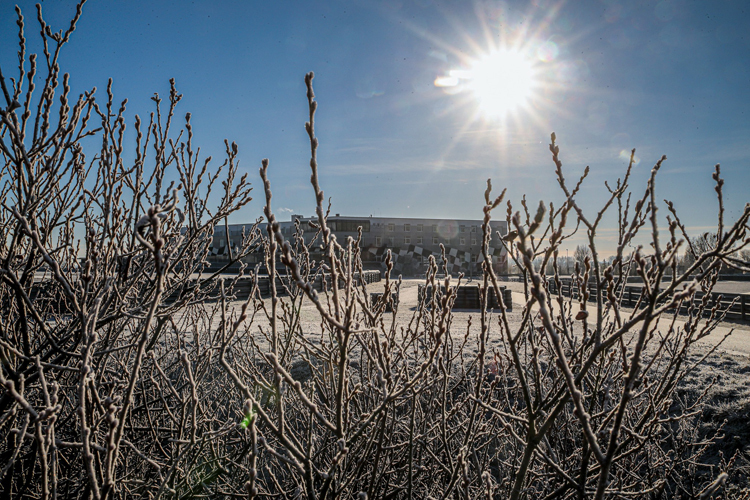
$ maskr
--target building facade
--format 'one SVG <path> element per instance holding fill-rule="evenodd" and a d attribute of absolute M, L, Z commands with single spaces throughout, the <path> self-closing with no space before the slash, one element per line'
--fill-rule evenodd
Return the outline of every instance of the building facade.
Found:
<path fill-rule="evenodd" d="M 345 245 L 347 237 L 358 238 L 358 227 L 362 228 L 361 252 L 363 264 L 366 269 L 385 268 L 385 255 L 390 249 L 395 272 L 407 275 L 417 275 L 425 272 L 430 255 L 434 256 L 442 268 L 441 243 L 445 248 L 445 259 L 450 273 L 463 272 L 470 275 L 480 274 L 482 235 L 481 220 L 373 217 L 354 217 L 337 214 L 328 217 L 327 224 L 341 245 Z M 491 221 L 490 253 L 495 271 L 500 274 L 507 274 L 508 264 L 507 254 L 500 238 L 508 234 L 507 221 Z M 307 244 L 317 231 L 309 225 L 318 218 L 292 215 L 291 220 L 279 223 L 283 235 L 289 238 L 293 236 L 295 220 L 299 220 Z M 220 263 L 228 257 L 227 239 L 224 227 L 219 226 L 215 231 L 210 260 Z M 234 248 L 239 247 L 242 235 L 248 233 L 253 224 L 233 224 L 229 226 L 229 244 Z M 258 263 L 263 258 L 259 253 L 244 259 L 250 264 Z M 261 224 L 261 229 L 265 235 L 265 224 Z"/>

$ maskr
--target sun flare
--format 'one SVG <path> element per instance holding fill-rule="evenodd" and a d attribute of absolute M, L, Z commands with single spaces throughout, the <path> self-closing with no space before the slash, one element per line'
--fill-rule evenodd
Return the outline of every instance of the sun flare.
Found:
<path fill-rule="evenodd" d="M 451 70 L 446 76 L 436 79 L 435 86 L 444 87 L 450 92 L 470 91 L 474 96 L 481 111 L 487 118 L 500 118 L 506 116 L 509 112 L 527 105 L 537 84 L 534 72 L 533 61 L 520 52 L 512 50 L 495 50 L 473 61 L 468 65 L 468 69 L 460 70 Z"/>
<path fill-rule="evenodd" d="M 525 105 L 532 93 L 535 83 L 531 61 L 519 52 L 511 51 L 496 51 L 476 60 L 465 76 L 468 81 L 468 86 L 474 94 L 482 111 L 488 116 L 493 117 L 503 116 L 514 109 Z"/>

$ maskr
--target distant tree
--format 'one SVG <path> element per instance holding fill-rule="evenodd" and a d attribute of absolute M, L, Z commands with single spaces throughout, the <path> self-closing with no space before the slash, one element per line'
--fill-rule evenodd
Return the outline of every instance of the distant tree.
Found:
<path fill-rule="evenodd" d="M 591 251 L 589 247 L 585 245 L 578 245 L 575 250 L 573 258 L 574 262 L 578 264 L 581 272 L 582 273 L 585 268 L 585 260 L 587 257 L 590 259 L 592 255 Z"/>
<path fill-rule="evenodd" d="M 750 271 L 750 250 L 745 249 L 736 252 L 723 261 L 724 265 L 722 268 L 722 273 L 729 274 L 744 274 Z"/>
<path fill-rule="evenodd" d="M 716 234 L 707 232 L 698 237 L 690 238 L 686 250 L 680 263 L 681 269 L 688 269 L 696 260 L 700 256 L 714 248 L 716 244 Z"/>
<path fill-rule="evenodd" d="M 566 261 L 566 257 L 557 257 L 557 268 L 558 274 L 563 275 L 568 274 L 569 267 Z M 554 263 L 552 258 L 547 262 L 545 270 L 545 274 L 549 276 L 554 275 Z"/>
<path fill-rule="evenodd" d="M 737 253 L 737 258 L 740 262 L 739 266 L 732 268 L 735 272 L 744 274 L 747 273 L 750 268 L 750 250 L 743 250 Z"/>

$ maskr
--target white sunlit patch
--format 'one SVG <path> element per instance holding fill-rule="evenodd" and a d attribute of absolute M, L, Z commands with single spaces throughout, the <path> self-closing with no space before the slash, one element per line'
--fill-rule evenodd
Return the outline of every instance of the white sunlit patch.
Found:
<path fill-rule="evenodd" d="M 484 113 L 493 117 L 505 115 L 509 110 L 525 105 L 531 94 L 534 84 L 534 80 L 531 62 L 520 53 L 513 51 L 499 51 L 490 54 L 476 61 L 469 72 L 471 76 L 470 87 L 476 96 Z"/>
<path fill-rule="evenodd" d="M 446 76 L 442 77 L 435 78 L 434 85 L 437 87 L 452 87 L 456 86 L 460 83 L 457 77 L 451 76 Z"/>
<path fill-rule="evenodd" d="M 527 103 L 536 85 L 532 61 L 519 52 L 508 50 L 496 50 L 472 62 L 467 70 L 451 70 L 447 76 L 439 77 L 434 82 L 435 86 L 443 88 L 451 94 L 457 90 L 470 90 L 474 95 L 482 112 L 489 117 L 502 117 L 515 108 L 521 107 Z"/>

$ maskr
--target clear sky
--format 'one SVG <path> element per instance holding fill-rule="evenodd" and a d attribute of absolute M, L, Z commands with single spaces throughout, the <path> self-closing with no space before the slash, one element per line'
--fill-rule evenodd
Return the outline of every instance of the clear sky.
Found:
<path fill-rule="evenodd" d="M 627 165 L 622 152 L 635 146 L 639 160 L 632 186 L 640 194 L 651 167 L 662 154 L 669 156 L 658 182 L 659 197 L 674 200 L 686 223 L 697 231 L 715 224 L 717 203 L 711 179 L 714 163 L 722 163 L 729 217 L 736 216 L 750 197 L 750 6 L 746 1 L 607 1 L 531 2 L 400 0 L 376 1 L 116 1 L 92 0 L 84 6 L 84 14 L 62 60 L 63 71 L 71 73 L 74 93 L 96 86 L 100 96 L 112 76 L 116 100 L 127 98 L 132 133 L 132 114 L 149 115 L 154 91 L 166 97 L 172 76 L 184 97 L 178 113 L 192 112 L 196 140 L 204 153 L 220 159 L 224 138 L 238 142 L 242 169 L 254 179 L 256 200 L 231 222 L 247 222 L 261 215 L 261 190 L 257 172 L 262 158 L 269 158 L 275 206 L 282 221 L 293 212 L 311 216 L 315 202 L 309 183 L 309 149 L 304 129 L 307 112 L 303 76 L 314 70 L 317 97 L 320 174 L 325 195 L 333 198 L 333 213 L 401 217 L 480 218 L 486 179 L 490 177 L 497 190 L 507 187 L 515 208 L 525 192 L 531 205 L 561 199 L 548 149 L 550 131 L 556 131 L 568 179 L 576 179 L 589 164 L 593 171 L 580 195 L 583 204 L 593 211 L 604 199 L 604 180 L 615 181 Z M 488 116 L 469 81 L 454 78 L 477 69 L 474 63 L 494 51 L 511 51 L 521 55 L 532 74 L 531 94 L 504 114 Z M 17 31 L 12 1 L 2 0 L 0 11 L 0 63 L 7 77 L 15 73 Z M 76 7 L 73 0 L 43 1 L 44 16 L 54 29 L 65 29 Z M 31 51 L 40 52 L 34 2 L 22 1 Z"/>

